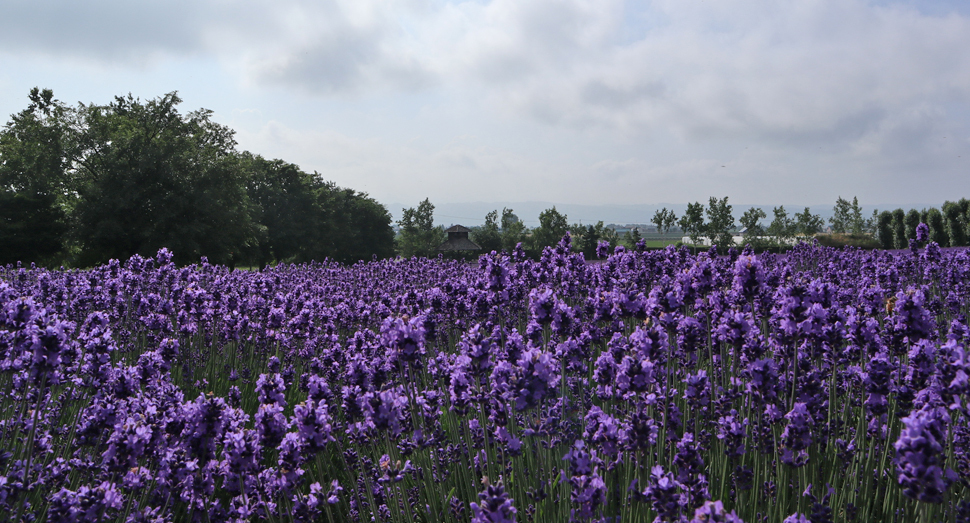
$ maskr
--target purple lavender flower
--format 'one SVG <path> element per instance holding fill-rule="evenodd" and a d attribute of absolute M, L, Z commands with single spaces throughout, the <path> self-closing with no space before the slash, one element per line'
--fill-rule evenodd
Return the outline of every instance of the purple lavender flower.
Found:
<path fill-rule="evenodd" d="M 404 430 L 407 420 L 408 400 L 401 387 L 397 387 L 376 393 L 371 392 L 365 393 L 361 399 L 361 407 L 366 421 L 378 430 L 387 430 L 392 436 L 397 437 Z"/>
<path fill-rule="evenodd" d="M 732 285 L 732 290 L 737 300 L 744 302 L 753 300 L 763 288 L 765 279 L 764 269 L 759 258 L 752 255 L 739 256 L 734 266 L 734 273 Z"/>
<path fill-rule="evenodd" d="M 96 487 L 81 486 L 75 491 L 63 488 L 52 496 L 48 517 L 53 521 L 72 521 L 88 523 L 93 523 L 116 517 L 117 512 L 124 506 L 124 499 L 114 483 L 103 482 Z"/>
<path fill-rule="evenodd" d="M 381 327 L 382 344 L 401 360 L 408 363 L 416 361 L 425 354 L 425 332 L 424 325 L 425 319 L 422 315 L 410 319 L 389 317 L 385 319 Z"/>
<path fill-rule="evenodd" d="M 916 242 L 919 244 L 924 244 L 928 240 L 929 230 L 928 226 L 925 222 L 920 222 L 916 228 Z"/>
<path fill-rule="evenodd" d="M 921 339 L 930 339 L 935 329 L 935 325 L 932 314 L 925 309 L 926 297 L 922 290 L 910 288 L 905 291 L 901 291 L 896 294 L 893 310 L 892 326 L 896 335 L 911 343 L 915 343 Z"/>
<path fill-rule="evenodd" d="M 334 439 L 331 435 L 332 431 L 332 421 L 326 403 L 322 401 L 316 401 L 311 399 L 306 402 L 296 406 L 294 410 L 294 415 L 298 432 L 308 450 L 315 452 L 321 450 Z"/>
<path fill-rule="evenodd" d="M 57 383 L 58 377 L 54 372 L 61 364 L 61 352 L 66 343 L 68 330 L 72 329 L 69 325 L 62 322 L 54 322 L 53 325 L 29 330 L 31 338 L 28 349 L 31 354 L 31 361 L 29 369 L 29 375 L 34 384 L 40 384 L 45 381 L 48 386 Z"/>
<path fill-rule="evenodd" d="M 687 504 L 686 496 L 681 492 L 682 486 L 669 471 L 665 473 L 662 465 L 656 465 L 652 467 L 648 485 L 641 495 L 652 503 L 652 507 L 658 514 L 658 518 L 662 521 L 677 521 L 680 517 Z"/>
<path fill-rule="evenodd" d="M 695 373 L 690 374 L 683 380 L 686 386 L 683 393 L 683 397 L 687 400 L 689 406 L 696 408 L 708 405 L 710 392 L 707 372 L 704 370 L 700 370 Z"/>
<path fill-rule="evenodd" d="M 808 461 L 808 455 L 806 450 L 812 443 L 812 437 L 811 426 L 813 422 L 812 418 L 808 411 L 805 403 L 795 403 L 794 408 L 784 417 L 788 422 L 781 434 L 782 460 L 786 464 L 798 467 L 805 465 Z"/>
<path fill-rule="evenodd" d="M 271 374 L 260 374 L 256 383 L 256 391 L 258 395 L 258 399 L 261 404 L 265 404 L 274 403 L 281 407 L 285 407 L 287 403 L 285 399 L 285 386 L 284 381 L 278 372 Z"/>
<path fill-rule="evenodd" d="M 473 514 L 472 519 L 472 523 L 515 523 L 517 510 L 512 504 L 513 500 L 508 497 L 500 480 L 494 485 L 489 485 L 487 481 L 483 480 L 487 488 L 479 494 L 480 503 L 473 502 L 470 504 Z"/>
<path fill-rule="evenodd" d="M 260 405 L 255 416 L 255 422 L 256 428 L 260 441 L 260 445 L 264 448 L 274 448 L 278 446 L 285 436 L 290 424 L 283 412 L 283 408 L 277 403 L 265 403 Z"/>
<path fill-rule="evenodd" d="M 588 475 L 592 473 L 594 468 L 603 464 L 602 460 L 598 458 L 595 451 L 586 451 L 584 440 L 577 440 L 562 459 L 569 462 L 569 474 L 573 476 Z"/>
<path fill-rule="evenodd" d="M 609 242 L 604 240 L 598 242 L 596 248 L 596 254 L 597 258 L 605 258 L 608 256 L 609 248 Z"/>
<path fill-rule="evenodd" d="M 718 429 L 717 438 L 725 443 L 725 455 L 735 457 L 741 457 L 745 452 L 745 448 L 744 441 L 747 435 L 746 429 L 748 422 L 747 418 L 741 421 L 737 420 L 737 413 L 733 408 L 731 413 L 725 416 L 720 417 L 718 421 Z"/>
<path fill-rule="evenodd" d="M 607 486 L 595 469 L 589 475 L 575 475 L 569 478 L 570 488 L 570 500 L 574 504 L 579 507 L 571 509 L 571 521 L 588 521 L 595 517 L 598 509 L 606 504 L 607 496 Z"/>
<path fill-rule="evenodd" d="M 742 519 L 736 515 L 735 511 L 727 512 L 719 499 L 718 501 L 706 501 L 702 507 L 696 509 L 692 518 L 689 523 L 744 523 Z"/>
<path fill-rule="evenodd" d="M 515 410 L 522 411 L 538 406 L 549 392 L 555 390 L 560 380 L 558 363 L 549 352 L 536 349 L 528 349 L 520 357 L 516 371 L 518 379 L 513 388 L 513 392 L 515 396 Z"/>
<path fill-rule="evenodd" d="M 943 495 L 949 485 L 948 476 L 952 475 L 952 471 L 944 471 L 943 466 L 945 462 L 944 445 L 946 441 L 946 426 L 951 421 L 945 409 L 938 407 L 925 407 L 902 419 L 904 427 L 895 445 L 897 477 L 905 495 L 923 502 L 938 503 L 943 502 Z"/>
<path fill-rule="evenodd" d="M 532 290 L 529 295 L 530 301 L 530 310 L 533 318 L 537 323 L 542 324 L 550 323 L 552 320 L 552 314 L 555 307 L 556 301 L 553 291 L 549 288 L 538 288 Z"/>

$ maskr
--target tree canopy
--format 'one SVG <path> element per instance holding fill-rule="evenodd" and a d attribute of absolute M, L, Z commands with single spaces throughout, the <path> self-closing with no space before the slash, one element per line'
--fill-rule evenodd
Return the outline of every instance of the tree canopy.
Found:
<path fill-rule="evenodd" d="M 366 195 L 323 181 L 318 173 L 308 174 L 292 164 L 237 151 L 233 130 L 212 120 L 212 111 L 201 109 L 184 114 L 177 110 L 181 100 L 175 92 L 144 102 L 130 95 L 117 97 L 106 105 L 82 104 L 72 108 L 54 99 L 52 91 L 35 89 L 30 92 L 30 105 L 0 130 L 0 264 L 19 260 L 85 266 L 136 255 L 152 255 L 163 247 L 170 248 L 179 264 L 195 263 L 203 256 L 216 263 L 264 265 L 273 262 L 330 258 L 345 262 L 393 255 L 393 235 L 387 210 Z"/>
<path fill-rule="evenodd" d="M 427 197 L 415 208 L 403 209 L 403 215 L 399 222 L 400 232 L 397 239 L 398 245 L 398 252 L 405 257 L 417 256 L 422 257 L 433 257 L 437 252 L 437 248 L 448 238 L 443 228 L 434 226 L 433 214 L 434 206 Z"/>

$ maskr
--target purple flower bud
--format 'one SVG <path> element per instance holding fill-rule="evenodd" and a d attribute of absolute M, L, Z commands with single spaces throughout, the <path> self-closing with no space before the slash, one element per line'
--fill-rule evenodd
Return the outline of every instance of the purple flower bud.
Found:
<path fill-rule="evenodd" d="M 916 238 L 917 243 L 921 244 L 925 243 L 928 239 L 929 229 L 927 224 L 921 221 L 916 228 Z"/>
<path fill-rule="evenodd" d="M 473 513 L 472 519 L 472 523 L 516 523 L 515 515 L 518 511 L 512 504 L 513 500 L 509 498 L 503 488 L 501 480 L 494 486 L 486 484 L 486 489 L 479 494 L 480 503 L 476 503 L 472 502 L 470 505 Z"/>
<path fill-rule="evenodd" d="M 729 513 L 725 510 L 722 502 L 720 500 L 716 501 L 706 501 L 703 506 L 695 510 L 693 519 L 690 520 L 690 523 L 744 523 L 742 519 L 736 515 L 735 510 Z"/>
<path fill-rule="evenodd" d="M 897 477 L 905 495 L 911 498 L 930 503 L 941 503 L 950 482 L 947 477 L 953 473 L 942 469 L 946 459 L 944 451 L 946 440 L 946 426 L 951 421 L 945 409 L 940 407 L 925 407 L 902 419 L 904 426 L 895 444 Z"/>

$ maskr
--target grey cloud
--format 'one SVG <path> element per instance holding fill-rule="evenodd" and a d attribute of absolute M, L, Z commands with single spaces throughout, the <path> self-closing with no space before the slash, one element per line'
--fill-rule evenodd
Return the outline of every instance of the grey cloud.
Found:
<path fill-rule="evenodd" d="M 927 16 L 908 8 L 874 6 L 853 0 L 780 5 L 768 16 L 751 16 L 761 3 L 735 0 L 708 11 L 679 1 L 655 4 L 669 24 L 645 32 L 639 40 L 601 47 L 596 53 L 578 53 L 581 58 L 565 67 L 537 72 L 503 84 L 496 99 L 542 122 L 585 129 L 592 125 L 651 133 L 660 129 L 688 141 L 739 140 L 761 141 L 788 148 L 848 146 L 880 132 L 895 116 L 926 104 L 940 108 L 947 103 L 966 108 L 970 100 L 970 56 L 954 51 L 970 47 L 970 20 L 954 14 L 944 17 Z M 920 140 L 912 139 L 908 148 L 920 147 Z M 886 140 L 878 140 L 885 147 L 895 147 Z M 941 119 L 954 121 L 949 111 Z M 894 144 L 904 148 L 906 138 Z"/>
<path fill-rule="evenodd" d="M 379 58 L 379 49 L 372 35 L 365 31 L 355 31 L 343 28 L 321 35 L 310 45 L 286 52 L 281 55 L 264 58 L 253 65 L 254 72 L 261 80 L 298 86 L 311 91 L 335 92 L 354 88 L 358 86 L 362 80 L 365 68 Z"/>
<path fill-rule="evenodd" d="M 581 90 L 580 99 L 586 103 L 604 106 L 616 109 L 622 109 L 634 104 L 644 101 L 656 101 L 664 96 L 667 91 L 666 85 L 660 81 L 643 83 L 629 88 L 616 87 L 608 85 L 601 80 L 594 79 L 588 82 Z"/>
<path fill-rule="evenodd" d="M 144 63 L 156 55 L 188 55 L 204 52 L 221 44 L 214 39 L 234 34 L 250 38 L 259 37 L 272 30 L 268 23 L 273 18 L 265 16 L 266 5 L 252 1 L 216 2 L 185 0 L 164 1 L 152 0 L 135 2 L 123 0 L 103 0 L 90 2 L 68 1 L 7 0 L 0 5 L 0 43 L 5 51 L 27 54 L 80 58 L 96 62 Z"/>

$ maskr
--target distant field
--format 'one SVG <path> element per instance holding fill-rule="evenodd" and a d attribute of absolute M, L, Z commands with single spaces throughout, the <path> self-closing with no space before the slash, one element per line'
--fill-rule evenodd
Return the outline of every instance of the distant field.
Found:
<path fill-rule="evenodd" d="M 653 238 L 649 239 L 644 239 L 647 248 L 661 248 L 666 246 L 675 244 L 682 239 L 680 237 L 668 237 L 665 239 L 657 239 Z"/>

